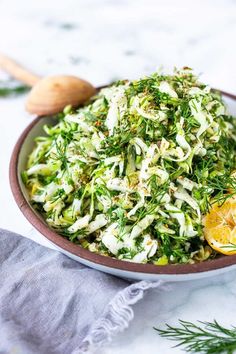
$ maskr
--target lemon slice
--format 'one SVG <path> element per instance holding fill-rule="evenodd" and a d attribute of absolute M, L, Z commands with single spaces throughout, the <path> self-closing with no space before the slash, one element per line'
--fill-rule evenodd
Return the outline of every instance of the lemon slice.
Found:
<path fill-rule="evenodd" d="M 223 254 L 228 255 L 236 254 L 236 198 L 232 197 L 226 200 L 222 206 L 219 206 L 216 202 L 212 207 L 209 213 L 205 216 L 203 220 L 204 230 L 204 234 L 205 238 L 211 247 L 215 250 Z"/>

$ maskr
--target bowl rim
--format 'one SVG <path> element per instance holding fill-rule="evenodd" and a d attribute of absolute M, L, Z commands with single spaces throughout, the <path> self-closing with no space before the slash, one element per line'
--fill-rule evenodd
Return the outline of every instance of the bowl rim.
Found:
<path fill-rule="evenodd" d="M 40 121 L 42 117 L 36 117 L 22 132 L 15 145 L 11 156 L 9 168 L 9 177 L 11 190 L 17 205 L 25 217 L 31 224 L 35 228 L 52 243 L 64 250 L 91 263 L 93 263 L 113 269 L 130 272 L 163 275 L 193 274 L 211 271 L 231 266 L 236 264 L 236 255 L 227 256 L 223 255 L 218 258 L 193 264 L 177 264 L 165 265 L 143 264 L 136 263 L 123 260 L 119 260 L 111 257 L 98 254 L 85 249 L 81 246 L 73 243 L 57 233 L 48 226 L 42 218 L 40 218 L 32 208 L 22 192 L 18 175 L 18 164 L 21 148 L 25 140 L 33 127 Z M 236 100 L 236 96 L 229 93 L 218 90 L 225 96 L 232 98 L 230 99 Z"/>

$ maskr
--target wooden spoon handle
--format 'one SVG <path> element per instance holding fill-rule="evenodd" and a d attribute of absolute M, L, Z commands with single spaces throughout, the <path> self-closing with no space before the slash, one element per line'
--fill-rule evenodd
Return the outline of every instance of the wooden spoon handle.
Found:
<path fill-rule="evenodd" d="M 40 77 L 32 73 L 27 70 L 10 58 L 1 53 L 0 54 L 0 68 L 7 72 L 8 73 L 13 77 L 18 80 L 26 84 L 26 85 L 33 86 L 41 79 Z"/>

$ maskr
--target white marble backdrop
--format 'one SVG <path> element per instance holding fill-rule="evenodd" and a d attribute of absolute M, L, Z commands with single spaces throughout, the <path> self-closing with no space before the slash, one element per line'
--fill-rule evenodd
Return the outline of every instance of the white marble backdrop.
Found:
<path fill-rule="evenodd" d="M 26 0 L 0 0 L 0 50 L 13 57 L 33 71 L 41 75 L 64 73 L 74 74 L 86 78 L 96 85 L 108 83 L 119 78 L 135 78 L 152 72 L 162 66 L 169 71 L 175 66 L 189 66 L 194 68 L 196 72 L 202 75 L 202 79 L 213 86 L 236 93 L 236 51 L 235 47 L 236 29 L 236 0 L 230 0 L 89 0 L 42 0 L 38 1 Z M 117 337 L 109 347 L 102 350 L 100 354 L 128 354 L 132 352 L 136 354 L 156 353 L 165 354 L 182 352 L 179 348 L 171 349 L 172 343 L 160 338 L 151 327 L 162 326 L 164 322 L 176 325 L 178 318 L 195 321 L 216 319 L 223 323 L 236 325 L 235 315 L 236 307 L 236 285 L 234 280 L 236 272 L 232 272 L 223 276 L 206 280 L 173 284 L 173 289 L 166 294 L 155 291 L 148 294 L 143 301 L 135 306 L 135 318 L 129 329 Z M 24 112 L 24 96 L 14 98 L 0 99 L 0 226 L 18 232 L 39 242 L 47 244 L 32 228 L 18 210 L 12 198 L 8 182 L 8 165 L 11 152 L 15 142 L 20 133 L 32 118 Z M 0 72 L 0 80 L 6 80 L 8 76 Z"/>

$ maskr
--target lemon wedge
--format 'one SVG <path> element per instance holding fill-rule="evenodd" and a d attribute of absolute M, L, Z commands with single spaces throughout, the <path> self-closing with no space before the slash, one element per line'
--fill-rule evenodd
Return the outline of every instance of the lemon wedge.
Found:
<path fill-rule="evenodd" d="M 223 254 L 227 255 L 231 255 L 236 254 L 236 197 L 232 197 L 227 200 L 220 207 L 216 202 L 212 207 L 208 214 L 204 217 L 203 221 L 204 229 L 204 234 L 205 238 L 210 246 L 215 250 Z"/>

